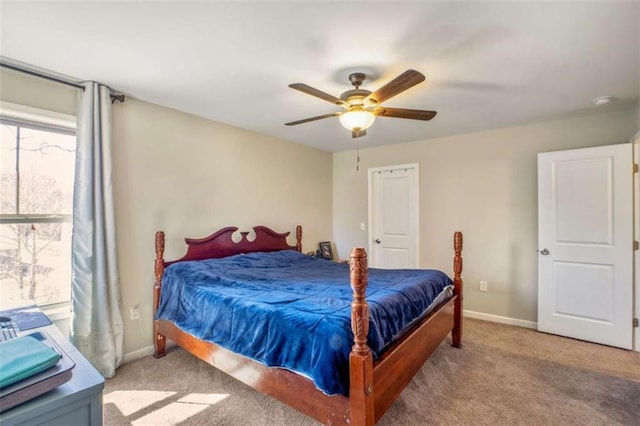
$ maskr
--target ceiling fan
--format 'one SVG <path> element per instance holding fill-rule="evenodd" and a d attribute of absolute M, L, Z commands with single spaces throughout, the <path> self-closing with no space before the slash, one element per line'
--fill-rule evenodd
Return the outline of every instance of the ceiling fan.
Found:
<path fill-rule="evenodd" d="M 349 80 L 355 88 L 344 92 L 338 98 L 302 83 L 293 83 L 288 86 L 292 88 L 342 107 L 345 111 L 326 114 L 286 123 L 284 125 L 291 126 L 332 117 L 338 117 L 343 126 L 352 131 L 352 137 L 357 138 L 366 135 L 366 129 L 370 127 L 378 116 L 430 121 L 438 113 L 435 111 L 381 107 L 381 103 L 414 86 L 425 80 L 425 76 L 419 72 L 411 69 L 404 72 L 374 92 L 360 88 L 366 77 L 364 73 L 355 72 L 349 75 Z"/>

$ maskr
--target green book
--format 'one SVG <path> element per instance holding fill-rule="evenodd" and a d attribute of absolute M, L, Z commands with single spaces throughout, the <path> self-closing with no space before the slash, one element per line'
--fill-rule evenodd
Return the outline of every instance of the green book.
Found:
<path fill-rule="evenodd" d="M 61 358 L 60 354 L 50 347 L 34 338 L 30 336 L 24 336 L 0 342 L 0 389 L 19 381 L 30 377 L 56 365 Z"/>

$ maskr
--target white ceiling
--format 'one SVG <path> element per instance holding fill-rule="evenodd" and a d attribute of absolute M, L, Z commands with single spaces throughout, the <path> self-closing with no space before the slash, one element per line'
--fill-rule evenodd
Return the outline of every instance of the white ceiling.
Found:
<path fill-rule="evenodd" d="M 287 87 L 289 83 L 302 82 L 336 96 L 351 87 L 347 79 L 350 71 L 363 70 L 378 77 L 362 86 L 372 91 L 410 67 L 426 74 L 427 81 L 385 102 L 384 106 L 437 110 L 439 114 L 430 122 L 380 117 L 360 142 L 361 148 L 556 119 L 596 109 L 591 99 L 608 94 L 618 100 L 607 108 L 635 103 L 639 93 L 640 15 L 639 2 L 355 2 L 351 1 L 243 2 L 57 2 L 0 2 L 0 53 L 5 57 L 79 78 L 102 82 L 133 97 L 261 133 L 331 151 L 353 149 L 356 143 L 335 117 L 288 128 L 282 123 L 341 110 L 336 106 Z"/>

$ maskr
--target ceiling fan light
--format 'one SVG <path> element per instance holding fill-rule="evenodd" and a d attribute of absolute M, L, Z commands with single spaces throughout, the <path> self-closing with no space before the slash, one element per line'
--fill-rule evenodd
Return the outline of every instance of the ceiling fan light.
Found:
<path fill-rule="evenodd" d="M 356 129 L 360 130 L 364 130 L 368 128 L 373 124 L 375 120 L 375 116 L 372 112 L 364 110 L 352 110 L 343 113 L 338 117 L 342 126 L 352 131 Z"/>

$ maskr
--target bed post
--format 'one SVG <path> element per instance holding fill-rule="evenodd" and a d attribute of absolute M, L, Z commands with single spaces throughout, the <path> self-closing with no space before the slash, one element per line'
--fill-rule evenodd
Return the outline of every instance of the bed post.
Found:
<path fill-rule="evenodd" d="M 454 277 L 454 291 L 457 297 L 455 301 L 454 310 L 454 327 L 452 330 L 452 346 L 459 348 L 461 347 L 462 328 L 463 328 L 462 319 L 463 284 L 461 276 L 463 265 L 463 260 L 461 254 L 463 246 L 463 237 L 462 232 L 454 232 L 454 250 L 455 254 L 453 259 Z"/>
<path fill-rule="evenodd" d="M 364 248 L 354 248 L 350 255 L 350 281 L 353 292 L 353 300 L 351 306 L 351 325 L 354 337 L 354 343 L 350 356 L 350 390 L 349 395 L 350 417 L 350 426 L 368 426 L 374 424 L 373 387 L 373 364 L 371 352 L 367 345 L 367 339 L 369 328 L 369 318 L 368 305 L 365 299 L 366 288 L 368 280 L 367 275 L 367 255 Z"/>
<path fill-rule="evenodd" d="M 302 252 L 302 226 L 300 225 L 299 224 L 296 228 L 296 249 L 298 252 Z"/>
<path fill-rule="evenodd" d="M 155 251 L 156 255 L 155 262 L 155 283 L 153 293 L 153 312 L 154 318 L 158 308 L 160 299 L 160 294 L 162 286 L 162 278 L 164 270 L 164 261 L 163 257 L 165 240 L 164 232 L 158 231 L 155 235 Z M 154 321 L 153 327 L 154 331 L 154 357 L 159 358 L 165 356 L 166 342 L 166 337 L 162 335 L 158 332 L 158 327 L 156 319 Z"/>

